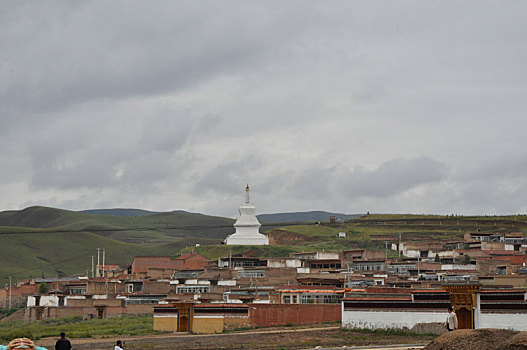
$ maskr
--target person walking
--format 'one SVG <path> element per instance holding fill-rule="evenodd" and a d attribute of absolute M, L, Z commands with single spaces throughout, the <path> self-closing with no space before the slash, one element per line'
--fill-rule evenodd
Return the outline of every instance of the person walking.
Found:
<path fill-rule="evenodd" d="M 72 348 L 71 344 L 69 340 L 65 338 L 65 334 L 66 333 L 62 332 L 60 334 L 60 339 L 58 340 L 57 341 L 55 345 L 55 350 L 71 350 Z"/>
<path fill-rule="evenodd" d="M 116 347 L 115 345 L 114 350 L 124 350 L 122 346 L 124 345 L 122 343 L 119 339 L 116 343 Z"/>
<path fill-rule="evenodd" d="M 448 331 L 452 331 L 458 328 L 458 322 L 457 317 L 452 306 L 449 306 L 448 309 L 448 314 L 447 319 L 445 323 L 445 327 L 446 327 Z"/>

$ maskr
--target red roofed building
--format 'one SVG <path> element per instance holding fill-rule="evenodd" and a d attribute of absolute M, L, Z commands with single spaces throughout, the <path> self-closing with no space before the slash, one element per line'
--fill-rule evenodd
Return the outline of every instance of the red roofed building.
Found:
<path fill-rule="evenodd" d="M 133 275 L 144 277 L 159 278 L 167 278 L 173 275 L 174 272 L 179 271 L 203 271 L 208 265 L 209 259 L 198 253 L 185 253 L 178 257 L 174 258 L 167 256 L 144 256 L 134 257 L 131 271 Z"/>

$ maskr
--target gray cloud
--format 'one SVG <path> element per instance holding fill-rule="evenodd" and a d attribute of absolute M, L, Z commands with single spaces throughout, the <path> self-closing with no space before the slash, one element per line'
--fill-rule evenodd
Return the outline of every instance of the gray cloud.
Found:
<path fill-rule="evenodd" d="M 413 159 L 404 159 L 398 158 L 381 164 L 378 168 L 371 170 L 357 169 L 352 172 L 341 180 L 343 190 L 348 194 L 354 196 L 358 196 L 387 197 L 396 195 L 420 185 L 438 182 L 446 178 L 447 170 L 444 165 L 428 157 L 420 157 Z"/>
<path fill-rule="evenodd" d="M 124 206 L 158 210 L 185 209 L 229 216 L 240 202 L 244 183 L 254 184 L 254 199 L 262 212 L 322 209 L 349 212 L 362 211 L 500 213 L 525 211 L 525 155 L 527 47 L 527 5 L 521 2 L 374 2 L 350 1 L 320 2 L 290 1 L 243 2 L 237 1 L 157 2 L 153 4 L 125 1 L 77 3 L 54 1 L 46 3 L 5 2 L 0 13 L 0 193 L 0 208 L 7 209 L 41 203 L 80 210 L 96 206 Z"/>

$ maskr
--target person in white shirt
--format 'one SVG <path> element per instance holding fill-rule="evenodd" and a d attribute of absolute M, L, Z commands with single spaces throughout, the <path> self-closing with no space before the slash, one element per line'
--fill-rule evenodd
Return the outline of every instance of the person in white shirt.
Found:
<path fill-rule="evenodd" d="M 123 345 L 121 341 L 119 339 L 116 343 L 116 347 L 115 345 L 114 350 L 125 350 L 122 347 Z"/>
<path fill-rule="evenodd" d="M 448 314 L 447 319 L 445 323 L 445 327 L 446 327 L 448 331 L 452 331 L 458 328 L 458 322 L 457 317 L 452 306 L 449 306 L 448 309 Z"/>

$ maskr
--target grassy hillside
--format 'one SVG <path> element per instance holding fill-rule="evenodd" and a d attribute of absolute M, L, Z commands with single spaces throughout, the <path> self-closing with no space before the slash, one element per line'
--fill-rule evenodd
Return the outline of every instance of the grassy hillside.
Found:
<path fill-rule="evenodd" d="M 39 228 L 52 228 L 56 231 L 88 231 L 120 241 L 133 243 L 156 244 L 172 242 L 185 237 L 204 238 L 214 239 L 220 241 L 233 231 L 232 225 L 234 220 L 227 218 L 188 213 L 180 211 L 136 217 L 126 217 L 107 215 L 97 215 L 45 207 L 30 207 L 23 210 L 0 213 L 0 226 Z"/>
<path fill-rule="evenodd" d="M 334 225 L 320 225 L 310 224 L 282 227 L 286 231 L 291 232 L 302 238 L 287 245 L 267 246 L 224 246 L 219 243 L 229 234 L 234 232 L 232 219 L 181 212 L 162 213 L 136 217 L 132 216 L 125 217 L 106 215 L 97 215 L 43 207 L 32 207 L 23 210 L 0 213 L 0 283 L 5 283 L 7 276 L 13 275 L 17 278 L 26 278 L 30 276 L 40 276 L 44 268 L 47 276 L 80 274 L 91 268 L 91 256 L 96 254 L 96 248 L 106 248 L 108 264 L 125 264 L 131 262 L 135 255 L 174 255 L 179 252 L 194 249 L 212 259 L 224 256 L 242 254 L 267 257 L 288 256 L 291 252 L 314 251 L 340 251 L 354 248 L 385 249 L 385 242 L 398 240 L 399 232 L 404 240 L 461 240 L 465 232 L 496 232 L 527 231 L 527 216 L 475 217 L 420 215 L 369 215 Z M 338 232 L 346 232 L 346 238 L 338 238 Z M 372 235 L 386 235 L 379 239 L 372 239 Z M 263 231 L 274 226 L 265 226 Z M 388 256 L 395 253 L 387 251 Z M 201 246 L 195 247 L 198 242 Z"/>
<path fill-rule="evenodd" d="M 342 221 L 359 218 L 362 215 L 358 214 L 348 214 L 334 213 L 322 211 L 311 211 L 307 212 L 278 213 L 274 214 L 262 214 L 257 216 L 259 221 L 262 223 L 286 223 L 309 222 L 317 222 L 315 221 L 327 222 L 330 216 L 334 216 L 338 219 Z"/>
<path fill-rule="evenodd" d="M 95 209 L 79 211 L 82 213 L 101 215 L 122 216 L 126 217 L 131 216 L 145 216 L 155 214 L 159 214 L 159 212 L 155 212 L 139 209 L 116 208 L 111 209 Z"/>
<path fill-rule="evenodd" d="M 125 264 L 131 262 L 134 255 L 170 255 L 185 247 L 185 243 L 179 245 L 173 244 L 154 246 L 144 246 L 112 240 L 89 232 L 43 232 L 37 233 L 25 232 L 21 229 L 20 233 L 0 234 L 0 244 L 2 251 L 0 258 L 0 276 L 3 281 L 6 276 L 12 275 L 16 278 L 26 278 L 32 276 L 40 276 L 44 270 L 47 276 L 61 276 L 75 274 L 82 274 L 87 270 L 91 270 L 91 256 L 96 254 L 96 248 L 106 248 L 106 264 Z"/>
<path fill-rule="evenodd" d="M 523 232 L 527 232 L 527 216 L 502 216 L 498 217 L 490 216 L 471 217 L 424 215 L 407 215 L 387 214 L 385 215 L 371 215 L 334 225 L 318 225 L 310 224 L 281 227 L 286 231 L 297 234 L 304 238 L 303 240 L 293 241 L 287 246 L 269 246 L 265 247 L 237 246 L 220 246 L 198 247 L 201 253 L 212 258 L 228 256 L 231 248 L 233 255 L 243 254 L 267 256 L 287 256 L 290 252 L 313 251 L 332 251 L 339 252 L 346 249 L 365 248 L 379 250 L 385 250 L 385 242 L 397 242 L 400 232 L 402 241 L 411 241 L 434 240 L 440 241 L 453 240 L 462 240 L 465 233 L 476 232 Z M 346 238 L 338 238 L 338 232 L 346 232 Z M 396 256 L 395 252 L 387 250 L 387 257 Z M 372 235 L 384 235 L 378 239 L 372 239 Z"/>
<path fill-rule="evenodd" d="M 26 278 L 30 276 L 40 276 L 43 270 L 49 276 L 80 274 L 91 268 L 91 256 L 96 254 L 96 248 L 106 248 L 107 264 L 126 264 L 132 261 L 134 256 L 143 255 L 173 255 L 182 249 L 200 244 L 218 244 L 230 233 L 234 232 L 232 219 L 180 212 L 162 213 L 139 217 L 123 217 L 82 213 L 46 207 L 31 207 L 20 211 L 0 212 L 0 244 L 2 248 L 0 256 L 0 283 L 4 282 L 9 274 L 19 278 Z"/>

